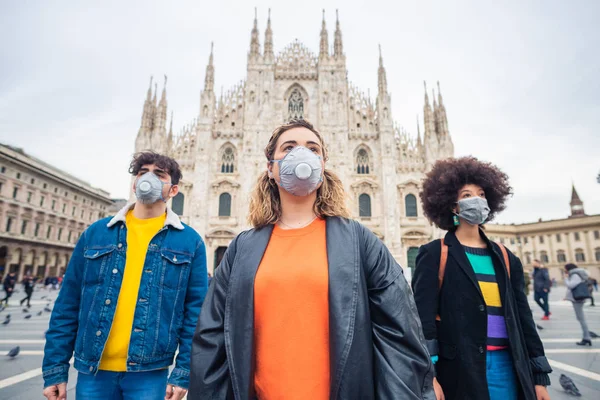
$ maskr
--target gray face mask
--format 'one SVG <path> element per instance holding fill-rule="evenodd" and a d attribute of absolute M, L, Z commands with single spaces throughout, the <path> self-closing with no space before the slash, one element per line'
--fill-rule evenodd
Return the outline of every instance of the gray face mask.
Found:
<path fill-rule="evenodd" d="M 307 148 L 302 146 L 296 146 L 282 160 L 271 160 L 272 163 L 279 163 L 279 171 L 280 181 L 278 184 L 289 193 L 296 196 L 306 196 L 314 192 L 322 181 L 322 164 L 321 157 L 317 155 Z M 272 177 L 272 172 L 269 171 L 269 176 Z"/>
<path fill-rule="evenodd" d="M 487 219 L 489 215 L 490 211 L 487 200 L 483 198 L 479 197 L 473 197 L 464 199 L 458 201 L 458 204 L 460 211 L 457 215 L 463 219 L 467 222 L 472 225 L 480 225 L 484 223 Z"/>
<path fill-rule="evenodd" d="M 165 203 L 168 199 L 163 199 L 162 190 L 164 185 L 173 185 L 169 183 L 163 183 L 153 172 L 147 172 L 136 181 L 135 192 L 137 199 L 143 204 L 152 204 L 161 199 Z"/>

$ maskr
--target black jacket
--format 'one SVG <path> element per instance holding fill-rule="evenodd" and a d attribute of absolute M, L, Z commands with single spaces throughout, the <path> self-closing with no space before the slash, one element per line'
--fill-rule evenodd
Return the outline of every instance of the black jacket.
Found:
<path fill-rule="evenodd" d="M 552 285 L 547 268 L 534 268 L 533 276 L 534 284 L 534 292 L 541 292 L 545 289 L 549 292 Z"/>
<path fill-rule="evenodd" d="M 448 256 L 442 288 L 438 291 L 438 274 L 441 248 L 439 239 L 421 247 L 418 254 L 412 283 L 415 299 L 431 353 L 440 355 L 436 367 L 437 378 L 448 400 L 489 400 L 486 376 L 487 313 L 484 299 L 479 287 L 476 276 L 463 248 L 453 232 L 448 232 L 444 241 L 448 246 Z M 519 399 L 536 400 L 534 385 L 549 385 L 551 368 L 545 356 L 543 346 L 537 332 L 523 287 L 524 283 L 523 270 L 520 260 L 509 251 L 511 275 L 509 281 L 501 252 L 497 244 L 490 242 L 482 231 L 481 235 L 492 251 L 492 257 L 503 306 L 511 353 L 520 388 Z M 440 321 L 435 321 L 439 310 Z"/>
<path fill-rule="evenodd" d="M 401 269 L 382 242 L 370 231 L 355 221 L 332 217 L 327 219 L 326 237 L 329 268 L 329 302 L 331 399 L 436 399 L 432 389 L 433 369 L 426 347 L 415 303 Z M 254 278 L 273 230 L 269 227 L 243 232 L 231 243 L 212 281 L 201 312 L 192 347 L 189 399 L 230 399 L 243 400 L 257 398 L 254 391 L 253 364 Z"/>

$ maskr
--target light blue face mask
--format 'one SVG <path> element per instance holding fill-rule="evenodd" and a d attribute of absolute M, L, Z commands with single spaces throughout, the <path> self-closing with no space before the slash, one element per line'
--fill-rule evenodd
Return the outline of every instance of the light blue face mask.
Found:
<path fill-rule="evenodd" d="M 322 158 L 309 149 L 303 146 L 295 146 L 282 160 L 270 160 L 270 163 L 279 163 L 279 173 L 280 179 L 279 186 L 289 193 L 296 196 L 307 196 L 315 191 L 323 180 L 323 176 Z M 273 177 L 272 172 L 269 170 L 269 176 Z"/>
<path fill-rule="evenodd" d="M 165 183 L 160 180 L 157 175 L 149 171 L 141 176 L 136 182 L 135 191 L 137 199 L 143 204 L 153 204 L 160 200 L 166 203 L 168 199 L 164 199 L 162 192 L 164 184 L 174 186 L 170 183 Z"/>

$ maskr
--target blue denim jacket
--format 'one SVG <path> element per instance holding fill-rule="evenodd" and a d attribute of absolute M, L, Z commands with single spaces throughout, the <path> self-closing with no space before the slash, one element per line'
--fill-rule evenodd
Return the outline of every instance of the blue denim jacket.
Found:
<path fill-rule="evenodd" d="M 131 334 L 127 362 L 127 371 L 146 371 L 167 368 L 172 364 L 177 349 L 179 348 L 174 368 L 167 382 L 186 389 L 189 384 L 190 358 L 192 338 L 207 288 L 206 252 L 204 243 L 196 231 L 181 223 L 177 215 L 168 208 L 164 227 L 151 239 L 144 264 Z M 66 272 L 62 286 L 54 307 L 47 333 L 42 371 L 46 387 L 67 381 L 70 361 L 74 354 L 74 367 L 81 373 L 96 374 L 112 324 L 121 287 L 126 258 L 127 242 L 126 212 L 134 207 L 130 204 L 122 209 L 114 218 L 103 219 L 93 224 L 83 233 L 74 250 Z"/>

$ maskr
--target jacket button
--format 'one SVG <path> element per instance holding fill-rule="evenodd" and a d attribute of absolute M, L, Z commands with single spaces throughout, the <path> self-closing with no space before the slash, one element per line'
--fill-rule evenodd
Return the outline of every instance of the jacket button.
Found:
<path fill-rule="evenodd" d="M 118 243 L 118 246 L 116 247 L 121 248 L 123 247 L 122 243 Z"/>
<path fill-rule="evenodd" d="M 106 305 L 110 305 L 111 304 L 111 300 L 109 299 L 108 298 L 105 302 Z"/>
<path fill-rule="evenodd" d="M 114 274 L 118 273 L 118 268 L 117 270 L 116 268 L 112 270 L 113 275 Z"/>
<path fill-rule="evenodd" d="M 121 225 L 120 229 L 124 229 L 125 227 L 125 225 Z"/>
<path fill-rule="evenodd" d="M 484 305 L 480 305 L 479 308 L 480 311 L 483 312 L 485 311 L 485 309 Z"/>
<path fill-rule="evenodd" d="M 96 336 L 101 336 L 102 332 L 100 330 L 96 332 Z"/>
<path fill-rule="evenodd" d="M 483 354 L 484 352 L 484 350 L 482 346 L 480 346 L 479 349 L 480 354 Z"/>
<path fill-rule="evenodd" d="M 90 372 L 93 372 L 94 368 L 93 366 L 90 366 L 89 369 Z"/>

